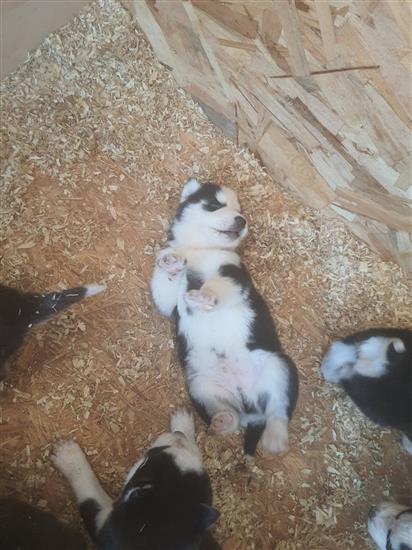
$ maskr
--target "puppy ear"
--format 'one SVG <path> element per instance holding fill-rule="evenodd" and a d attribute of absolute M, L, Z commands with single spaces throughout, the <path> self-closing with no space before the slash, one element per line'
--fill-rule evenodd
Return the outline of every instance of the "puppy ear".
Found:
<path fill-rule="evenodd" d="M 187 198 L 198 190 L 201 186 L 201 184 L 194 178 L 190 178 L 185 184 L 184 188 L 183 188 L 180 201 L 181 203 L 187 200 Z"/>
<path fill-rule="evenodd" d="M 204 504 L 200 504 L 198 509 L 199 515 L 199 519 L 198 528 L 201 533 L 206 530 L 210 527 L 216 522 L 220 515 L 220 513 L 214 508 L 210 506 Z"/>

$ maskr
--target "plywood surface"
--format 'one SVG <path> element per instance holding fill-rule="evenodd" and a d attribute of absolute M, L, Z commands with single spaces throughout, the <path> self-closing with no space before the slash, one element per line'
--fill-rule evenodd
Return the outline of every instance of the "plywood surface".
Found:
<path fill-rule="evenodd" d="M 386 258 L 394 259 L 407 271 L 412 271 L 411 238 L 411 98 L 410 43 L 411 3 L 394 0 L 377 2 L 287 0 L 283 1 L 155 0 L 127 2 L 150 42 L 159 60 L 171 68 L 177 83 L 212 110 L 213 120 L 233 137 L 230 120 L 236 129 L 235 139 L 239 145 L 247 145 L 259 156 L 277 180 L 294 192 L 304 203 L 340 217 L 353 231 Z"/>

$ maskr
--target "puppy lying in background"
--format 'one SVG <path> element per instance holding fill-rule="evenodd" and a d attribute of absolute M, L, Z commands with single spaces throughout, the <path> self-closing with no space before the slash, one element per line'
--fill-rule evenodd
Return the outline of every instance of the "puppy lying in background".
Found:
<path fill-rule="evenodd" d="M 82 535 L 77 531 L 56 519 L 50 512 L 42 511 L 28 504 L 12 498 L 0 498 L 0 550 L 86 550 L 86 543 Z"/>
<path fill-rule="evenodd" d="M 380 550 L 412 550 L 412 508 L 398 504 L 389 502 L 385 502 L 376 507 L 372 507 L 369 512 L 368 523 L 368 530 L 370 535 Z"/>
<path fill-rule="evenodd" d="M 340 384 L 363 413 L 374 422 L 380 425 L 400 429 L 403 433 L 403 444 L 408 453 L 412 454 L 412 330 L 391 328 L 383 329 L 376 328 L 356 333 L 341 340 L 334 342 L 322 361 L 321 370 L 324 377 L 327 381 Z"/>
<path fill-rule="evenodd" d="M 215 432 L 225 434 L 245 427 L 244 453 L 252 456 L 260 439 L 264 449 L 272 454 L 286 451 L 288 443 L 288 427 L 298 396 L 298 377 L 295 365 L 282 349 L 267 305 L 255 288 L 248 272 L 235 250 L 247 233 L 246 219 L 241 215 L 238 199 L 232 190 L 211 183 L 203 184 L 191 178 L 184 187 L 179 207 L 170 227 L 169 241 L 158 257 L 151 285 L 154 302 L 162 314 L 175 317 L 179 357 L 185 371 L 188 390 L 196 410 L 202 418 Z"/>
<path fill-rule="evenodd" d="M 15 289 L 0 284 L 0 379 L 6 377 L 8 373 L 6 362 L 11 355 L 22 345 L 26 333 L 35 325 L 41 323 L 70 305 L 84 298 L 95 295 L 106 288 L 104 286 L 93 284 L 80 287 L 41 295 L 29 293 L 23 293 Z"/>
<path fill-rule="evenodd" d="M 220 549 L 207 530 L 218 518 L 219 514 L 212 506 L 212 488 L 207 474 L 203 469 L 201 453 L 196 444 L 193 417 L 185 411 L 180 411 L 171 416 L 171 432 L 160 435 L 143 458 L 134 465 L 128 474 L 121 495 L 114 501 L 105 493 L 78 444 L 69 440 L 57 444 L 51 457 L 55 466 L 67 479 L 77 499 L 79 510 L 87 529 L 99 550 L 215 550 Z"/>

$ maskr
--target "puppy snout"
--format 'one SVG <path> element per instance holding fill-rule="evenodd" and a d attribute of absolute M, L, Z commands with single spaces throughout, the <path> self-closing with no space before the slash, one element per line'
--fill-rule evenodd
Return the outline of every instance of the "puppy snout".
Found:
<path fill-rule="evenodd" d="M 238 230 L 242 230 L 246 225 L 246 219 L 241 216 L 236 216 L 235 219 L 235 223 L 236 227 Z"/>
<path fill-rule="evenodd" d="M 377 513 L 377 508 L 376 506 L 372 506 L 369 510 L 368 515 L 369 520 L 373 520 Z"/>

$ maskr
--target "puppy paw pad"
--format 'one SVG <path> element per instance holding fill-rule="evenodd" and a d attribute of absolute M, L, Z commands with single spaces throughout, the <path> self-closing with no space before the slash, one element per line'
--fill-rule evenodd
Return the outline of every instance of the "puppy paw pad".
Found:
<path fill-rule="evenodd" d="M 214 415 L 211 421 L 210 427 L 213 432 L 217 433 L 227 433 L 236 430 L 238 424 L 236 415 L 234 413 L 225 411 L 225 412 L 218 413 Z"/>
<path fill-rule="evenodd" d="M 209 291 L 205 289 L 202 290 L 194 290 L 188 291 L 185 295 L 186 302 L 190 305 L 199 309 L 206 311 L 213 309 L 217 305 L 218 301 L 216 297 Z"/>
<path fill-rule="evenodd" d="M 157 265 L 164 270 L 170 275 L 175 275 L 184 269 L 186 263 L 186 259 L 182 257 L 171 253 L 167 253 L 169 254 L 164 254 L 159 257 L 157 261 Z"/>

